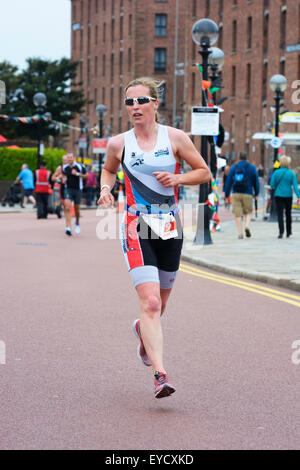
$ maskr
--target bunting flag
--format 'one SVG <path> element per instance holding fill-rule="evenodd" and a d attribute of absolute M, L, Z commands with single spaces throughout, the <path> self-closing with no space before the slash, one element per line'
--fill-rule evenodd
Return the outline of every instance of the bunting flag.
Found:
<path fill-rule="evenodd" d="M 61 131 L 65 128 L 67 129 L 71 129 L 76 130 L 80 132 L 81 130 L 80 128 L 63 123 L 50 119 L 38 114 L 33 116 L 27 117 L 10 116 L 2 114 L 0 114 L 0 118 L 7 120 L 11 120 L 20 122 L 27 125 L 36 123 L 42 120 L 52 123 L 58 126 L 59 126 Z M 94 128 L 90 129 L 91 133 Z"/>

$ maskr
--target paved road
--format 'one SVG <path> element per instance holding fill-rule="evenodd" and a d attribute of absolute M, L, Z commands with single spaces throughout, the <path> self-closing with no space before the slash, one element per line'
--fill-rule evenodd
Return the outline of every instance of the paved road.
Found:
<path fill-rule="evenodd" d="M 137 317 L 138 305 L 122 256 L 118 240 L 99 240 L 96 235 L 96 225 L 105 221 L 93 211 L 84 211 L 82 221 L 82 235 L 67 239 L 63 231 L 63 221 L 51 216 L 49 220 L 36 220 L 34 213 L 0 215 L 0 288 L 1 300 L 0 345 L 6 345 L 6 364 L 0 364 L 0 449 L 294 449 L 299 448 L 300 435 L 299 418 L 300 409 L 299 390 L 300 365 L 292 364 L 292 343 L 300 338 L 300 297 L 294 292 L 249 281 L 247 285 L 238 284 L 236 278 L 183 263 L 163 322 L 165 337 L 165 362 L 169 376 L 178 390 L 173 396 L 159 401 L 154 398 L 151 372 L 136 359 L 136 340 L 131 330 L 131 323 Z"/>

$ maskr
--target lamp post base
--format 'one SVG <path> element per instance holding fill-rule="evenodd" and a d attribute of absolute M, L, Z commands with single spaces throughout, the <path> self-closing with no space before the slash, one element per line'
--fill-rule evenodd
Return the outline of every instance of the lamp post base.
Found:
<path fill-rule="evenodd" d="M 210 225 L 211 211 L 206 203 L 198 203 L 197 220 L 197 225 L 195 238 L 193 244 L 196 245 L 208 245 L 213 244 L 209 227 Z"/>

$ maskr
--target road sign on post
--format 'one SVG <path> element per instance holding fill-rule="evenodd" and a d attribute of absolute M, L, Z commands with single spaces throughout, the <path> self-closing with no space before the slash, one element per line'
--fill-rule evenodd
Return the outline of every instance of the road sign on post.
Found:
<path fill-rule="evenodd" d="M 217 136 L 219 133 L 219 109 L 216 107 L 192 107 L 192 111 L 191 132 L 192 135 L 213 136 Z"/>
<path fill-rule="evenodd" d="M 81 135 L 78 140 L 78 145 L 79 149 L 86 149 L 87 147 L 87 139 L 86 135 Z"/>
<path fill-rule="evenodd" d="M 93 153 L 98 154 L 105 154 L 106 152 L 107 143 L 107 139 L 103 138 L 94 138 L 93 141 Z"/>
<path fill-rule="evenodd" d="M 273 137 L 270 143 L 273 148 L 275 149 L 279 149 L 281 147 L 282 143 L 282 139 L 278 137 Z"/>

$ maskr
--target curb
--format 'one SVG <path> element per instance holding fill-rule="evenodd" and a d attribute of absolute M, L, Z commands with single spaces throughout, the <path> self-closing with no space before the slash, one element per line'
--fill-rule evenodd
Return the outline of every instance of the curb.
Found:
<path fill-rule="evenodd" d="M 242 270 L 238 268 L 230 268 L 226 266 L 216 264 L 200 259 L 196 260 L 188 255 L 182 254 L 181 259 L 192 264 L 201 266 L 205 267 L 209 269 L 228 274 L 253 280 L 264 283 L 289 289 L 300 292 L 300 284 L 292 280 L 288 279 L 280 278 L 276 278 L 268 274 L 260 274 L 255 272 L 247 271 Z"/>

